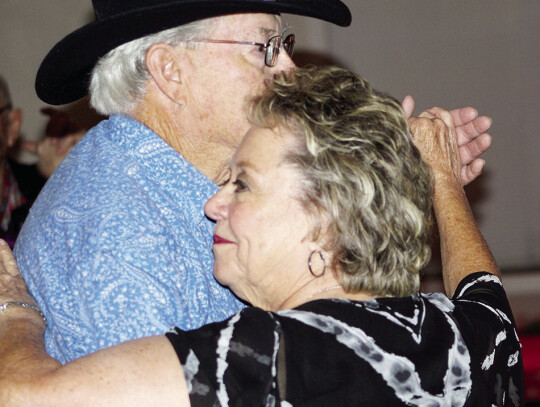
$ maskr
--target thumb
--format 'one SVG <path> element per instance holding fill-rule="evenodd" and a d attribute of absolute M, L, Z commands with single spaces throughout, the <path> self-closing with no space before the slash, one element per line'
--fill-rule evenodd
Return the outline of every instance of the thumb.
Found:
<path fill-rule="evenodd" d="M 411 95 L 407 95 L 403 100 L 402 103 L 402 107 L 404 111 L 407 118 L 411 117 L 414 111 L 415 107 L 415 103 L 414 99 Z"/>

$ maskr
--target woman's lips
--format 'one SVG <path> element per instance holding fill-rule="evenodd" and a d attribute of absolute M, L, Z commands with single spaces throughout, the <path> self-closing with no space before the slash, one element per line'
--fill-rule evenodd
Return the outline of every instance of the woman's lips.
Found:
<path fill-rule="evenodd" d="M 218 235 L 214 234 L 213 237 L 213 244 L 229 244 L 234 243 L 230 241 L 225 239 Z"/>

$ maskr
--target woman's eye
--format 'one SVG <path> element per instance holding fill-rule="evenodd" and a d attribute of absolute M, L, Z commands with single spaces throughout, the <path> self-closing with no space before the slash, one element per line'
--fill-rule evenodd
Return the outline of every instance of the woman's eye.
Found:
<path fill-rule="evenodd" d="M 234 181 L 233 184 L 236 188 L 235 187 L 235 192 L 239 193 L 240 192 L 244 192 L 248 190 L 247 184 L 238 179 Z"/>

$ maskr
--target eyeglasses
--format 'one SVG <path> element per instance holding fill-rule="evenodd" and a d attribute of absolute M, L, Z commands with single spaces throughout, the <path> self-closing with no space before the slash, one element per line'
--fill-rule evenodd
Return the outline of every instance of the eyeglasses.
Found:
<path fill-rule="evenodd" d="M 8 104 L 4 106 L 1 108 L 0 109 L 0 114 L 3 114 L 4 112 L 12 109 L 12 107 L 11 103 L 8 103 Z"/>
<path fill-rule="evenodd" d="M 275 67 L 282 46 L 290 57 L 292 57 L 295 43 L 295 35 L 290 33 L 287 37 L 283 38 L 283 36 L 279 35 L 270 38 L 266 44 L 262 43 L 245 41 L 221 40 L 206 39 L 198 40 L 193 40 L 192 42 L 220 43 L 225 44 L 237 44 L 258 46 L 261 51 L 265 49 L 265 63 L 267 67 Z"/>

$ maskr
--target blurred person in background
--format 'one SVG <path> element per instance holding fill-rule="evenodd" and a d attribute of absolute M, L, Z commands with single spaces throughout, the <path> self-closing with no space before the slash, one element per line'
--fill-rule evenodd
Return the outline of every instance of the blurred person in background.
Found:
<path fill-rule="evenodd" d="M 39 141 L 21 141 L 20 132 L 23 120 L 23 109 L 13 107 L 8 85 L 4 78 L 0 76 L 0 167 L 2 183 L 0 185 L 0 215 L 1 219 L 0 228 L 0 235 L 13 248 L 20 230 L 36 197 L 47 180 L 73 147 L 82 137 L 85 131 L 72 120 L 67 113 L 50 108 L 43 108 L 42 112 L 49 117 L 44 135 Z M 33 164 L 24 164 L 12 158 L 19 150 L 25 150 L 35 155 L 37 162 Z"/>

